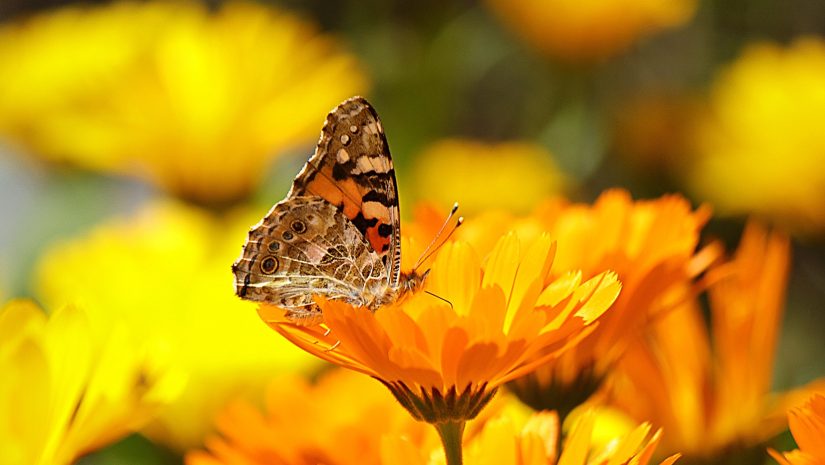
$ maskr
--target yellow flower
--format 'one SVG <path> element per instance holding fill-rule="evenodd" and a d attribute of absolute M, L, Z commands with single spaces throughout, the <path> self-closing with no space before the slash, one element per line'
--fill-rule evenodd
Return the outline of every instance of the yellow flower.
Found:
<path fill-rule="evenodd" d="M 783 424 L 781 413 L 810 390 L 778 394 L 770 393 L 775 344 L 781 318 L 788 269 L 789 240 L 781 234 L 771 233 L 753 223 L 746 228 L 735 258 L 713 268 L 709 271 L 712 339 L 707 330 L 698 304 L 690 301 L 660 319 L 646 338 L 630 348 L 622 361 L 613 383 L 613 402 L 637 419 L 643 418 L 668 431 L 664 443 L 666 451 L 680 451 L 693 458 L 717 461 L 748 448 L 761 449 L 760 442 L 781 431 Z"/>
<path fill-rule="evenodd" d="M 149 434 L 177 448 L 186 448 L 200 443 L 215 413 L 229 398 L 245 393 L 252 395 L 263 388 L 272 374 L 281 371 L 307 371 L 317 366 L 312 358 L 304 355 L 263 326 L 255 315 L 254 305 L 236 298 L 232 293 L 230 266 L 238 251 L 237 238 L 244 234 L 253 217 L 241 214 L 229 214 L 220 219 L 200 210 L 172 202 L 149 205 L 132 217 L 120 219 L 98 227 L 84 236 L 53 247 L 39 261 L 37 289 L 40 297 L 51 305 L 75 299 L 87 309 L 94 331 L 103 332 L 114 322 L 126 323 L 140 339 L 157 341 L 168 348 L 171 367 L 188 374 L 189 381 L 182 396 L 162 412 L 160 418 L 151 425 Z"/>
<path fill-rule="evenodd" d="M 121 2 L 95 7 L 69 7 L 5 25 L 0 31 L 0 132 L 41 156 L 92 169 L 141 177 L 172 193 L 208 203 L 224 203 L 248 194 L 262 179 L 270 162 L 287 148 L 313 141 L 318 135 L 317 117 L 348 96 L 366 90 L 366 79 L 354 56 L 342 49 L 335 38 L 318 33 L 316 26 L 287 12 L 253 2 L 229 2 L 212 12 L 201 2 Z"/>
<path fill-rule="evenodd" d="M 616 54 L 628 48 L 639 39 L 663 29 L 679 26 L 692 18 L 696 8 L 696 0 L 487 0 L 488 4 L 504 23 L 531 45 L 547 55 L 573 61 L 593 61 Z"/>
<path fill-rule="evenodd" d="M 614 270 L 622 284 L 622 291 L 611 308 L 599 321 L 599 326 L 578 345 L 525 377 L 515 381 L 511 386 L 524 401 L 538 409 L 558 410 L 563 416 L 590 396 L 601 384 L 602 380 L 622 353 L 628 341 L 642 331 L 649 321 L 687 297 L 692 278 L 704 269 L 716 253 L 714 247 L 696 253 L 700 231 L 709 216 L 706 209 L 692 210 L 688 201 L 678 196 L 667 196 L 652 200 L 634 201 L 626 191 L 614 190 L 603 193 L 593 205 L 571 204 L 559 199 L 545 202 L 530 217 L 516 218 L 503 214 L 489 214 L 469 219 L 456 235 L 461 239 L 470 241 L 483 251 L 489 245 L 489 238 L 504 228 L 515 228 L 527 237 L 545 231 L 558 242 L 558 252 L 551 271 L 551 276 L 562 276 L 570 270 L 582 270 L 583 279 L 590 279 L 605 269 Z"/>
<path fill-rule="evenodd" d="M 525 211 L 534 207 L 536 200 L 562 191 L 566 183 L 564 177 L 554 163 L 551 154 L 540 146 L 522 142 L 491 144 L 468 140 L 448 139 L 434 143 L 417 156 L 411 185 L 415 186 L 415 197 L 448 205 L 459 200 L 464 214 L 495 208 L 502 208 L 514 211 Z M 456 173 L 447 179 L 433 173 Z"/>
<path fill-rule="evenodd" d="M 191 451 L 186 456 L 186 465 L 266 465 L 276 463 L 286 465 L 347 464 L 380 465 L 381 436 L 386 434 L 401 435 L 423 448 L 438 448 L 438 439 L 425 424 L 415 421 L 401 409 L 390 394 L 371 378 L 349 371 L 340 369 L 324 374 L 316 385 L 310 385 L 305 379 L 294 377 L 280 377 L 271 383 L 266 393 L 265 412 L 261 412 L 246 401 L 237 401 L 227 406 L 218 416 L 216 422 L 220 436 L 211 437 L 205 443 L 206 451 Z"/>
<path fill-rule="evenodd" d="M 766 44 L 753 45 L 719 77 L 713 89 L 709 114 L 705 116 L 697 131 L 697 158 L 689 176 L 692 187 L 698 195 L 711 201 L 720 212 L 727 214 L 754 213 L 772 218 L 802 232 L 821 230 L 825 225 L 825 204 L 820 201 L 825 183 L 825 172 L 821 168 L 825 146 L 825 134 L 821 131 L 820 118 L 825 112 L 825 94 L 822 83 L 825 78 L 825 43 L 817 39 L 802 39 L 787 48 Z"/>
<path fill-rule="evenodd" d="M 33 304 L 26 301 L 12 301 L 0 310 L 0 371 L 3 377 L 0 388 L 0 463 L 7 465 L 68 465 L 81 455 L 114 441 L 141 427 L 165 404 L 177 396 L 181 387 L 181 377 L 166 370 L 157 352 L 130 333 L 124 325 L 109 326 L 107 334 L 95 334 L 85 313 L 72 305 L 61 308 L 48 317 Z"/>
<path fill-rule="evenodd" d="M 604 446 L 599 446 L 593 442 L 595 415 L 590 411 L 578 420 L 565 440 L 560 455 L 557 449 L 559 430 L 557 416 L 552 412 L 534 413 L 520 428 L 510 417 L 498 417 L 485 424 L 482 431 L 465 445 L 466 453 L 464 462 L 468 465 L 483 465 L 488 464 L 507 465 L 590 465 L 625 464 L 646 465 L 650 463 L 652 455 L 661 437 L 661 430 L 651 434 L 650 424 L 642 424 L 625 435 L 613 439 Z M 397 465 L 434 465 L 444 463 L 435 455 L 428 455 L 416 444 L 402 437 L 384 437 L 382 448 L 383 463 Z M 671 456 L 659 465 L 671 465 L 679 456 Z"/>
<path fill-rule="evenodd" d="M 825 463 L 825 395 L 817 394 L 808 400 L 804 406 L 793 408 L 788 413 L 788 424 L 799 449 L 781 454 L 774 450 L 769 450 L 770 454 L 782 465 L 820 465 Z"/>

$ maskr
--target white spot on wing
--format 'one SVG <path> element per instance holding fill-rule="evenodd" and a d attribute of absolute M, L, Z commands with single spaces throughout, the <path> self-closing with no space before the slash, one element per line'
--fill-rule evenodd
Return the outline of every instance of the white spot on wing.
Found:
<path fill-rule="evenodd" d="M 370 162 L 370 158 L 367 156 L 360 156 L 356 161 L 356 174 L 361 174 L 367 172 L 372 171 L 373 167 L 372 163 Z"/>
<path fill-rule="evenodd" d="M 350 157 L 348 153 L 345 149 L 341 148 L 336 154 L 336 160 L 339 164 L 343 164 L 349 161 Z"/>

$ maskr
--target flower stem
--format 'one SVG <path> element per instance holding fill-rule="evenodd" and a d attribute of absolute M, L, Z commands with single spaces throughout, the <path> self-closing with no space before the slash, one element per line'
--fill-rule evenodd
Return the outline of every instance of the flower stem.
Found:
<path fill-rule="evenodd" d="M 463 461 L 462 444 L 462 440 L 465 424 L 464 420 L 454 422 L 445 422 L 435 423 L 434 425 L 438 432 L 443 444 L 447 465 L 462 465 Z"/>

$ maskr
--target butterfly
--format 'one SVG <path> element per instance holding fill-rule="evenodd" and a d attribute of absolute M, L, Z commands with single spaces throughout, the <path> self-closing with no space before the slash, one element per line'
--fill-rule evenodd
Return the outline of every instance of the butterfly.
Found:
<path fill-rule="evenodd" d="M 233 265 L 236 294 L 244 299 L 273 304 L 285 309 L 287 319 L 299 325 L 311 325 L 323 322 L 322 313 L 313 296 L 318 296 L 376 310 L 384 305 L 400 301 L 423 287 L 428 272 L 401 272 L 400 217 L 397 186 L 392 159 L 382 125 L 374 108 L 363 97 L 353 97 L 340 104 L 328 114 L 315 151 L 296 177 L 286 198 L 275 205 L 261 221 L 251 228 L 240 257 Z"/>

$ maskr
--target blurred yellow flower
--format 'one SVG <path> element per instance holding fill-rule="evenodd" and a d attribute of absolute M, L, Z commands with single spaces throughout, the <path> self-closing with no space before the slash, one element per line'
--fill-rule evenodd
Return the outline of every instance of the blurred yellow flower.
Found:
<path fill-rule="evenodd" d="M 438 447 L 438 438 L 426 424 L 414 421 L 382 386 L 366 376 L 346 370 L 337 369 L 322 376 L 315 386 L 301 377 L 280 377 L 271 383 L 266 393 L 265 412 L 261 412 L 246 401 L 233 402 L 218 415 L 216 422 L 220 436 L 209 438 L 205 444 L 206 451 L 190 451 L 186 457 L 186 465 L 267 465 L 271 464 L 292 465 L 345 465 L 349 464 L 380 465 L 381 436 L 386 434 L 401 435 L 423 448 L 434 449 Z"/>
<path fill-rule="evenodd" d="M 639 335 L 650 321 L 689 296 L 691 281 L 719 253 L 714 246 L 697 252 L 700 232 L 708 218 L 707 208 L 693 210 L 687 200 L 678 196 L 665 196 L 657 199 L 634 201 L 626 191 L 612 190 L 602 194 L 593 205 L 568 203 L 560 199 L 546 201 L 529 217 L 517 218 L 501 213 L 486 214 L 468 220 L 457 233 L 458 238 L 473 243 L 479 251 L 489 248 L 489 238 L 506 229 L 514 228 L 527 238 L 544 232 L 557 241 L 558 250 L 550 276 L 563 276 L 571 270 L 581 270 L 583 280 L 590 279 L 606 269 L 614 270 L 622 284 L 622 291 L 609 311 L 600 318 L 598 327 L 579 344 L 535 371 L 510 385 L 525 402 L 538 409 L 558 410 L 563 416 L 588 398 L 598 387 L 630 341 Z"/>
<path fill-rule="evenodd" d="M 165 404 L 180 394 L 183 378 L 164 367 L 164 361 L 154 349 L 137 338 L 122 324 L 108 327 L 106 333 L 94 333 L 85 313 L 74 306 L 61 307 L 48 317 L 32 303 L 18 300 L 9 302 L 0 311 L 0 371 L 3 377 L 0 388 L 0 463 L 7 465 L 68 465 L 83 454 L 104 446 L 141 427 Z"/>
<path fill-rule="evenodd" d="M 486 0 L 488 4 L 507 26 L 538 50 L 552 57 L 573 61 L 594 61 L 620 53 L 638 40 L 661 30 L 678 26 L 690 20 L 696 9 L 696 0 Z"/>
<path fill-rule="evenodd" d="M 825 192 L 825 171 L 821 169 L 825 156 L 825 134 L 822 130 L 820 120 L 825 111 L 825 41 L 811 38 L 800 40 L 786 48 L 768 44 L 753 45 L 719 77 L 713 89 L 709 112 L 700 123 L 696 133 L 697 156 L 689 176 L 693 190 L 701 197 L 712 202 L 720 212 L 728 214 L 754 213 L 780 221 L 786 226 L 805 232 L 825 228 L 825 204 L 821 200 Z"/>
<path fill-rule="evenodd" d="M 539 412 L 529 417 L 520 428 L 509 416 L 494 418 L 485 424 L 482 431 L 465 445 L 465 464 L 470 465 L 609 465 L 629 464 L 648 465 L 661 436 L 661 431 L 650 434 L 650 425 L 642 424 L 625 435 L 613 439 L 603 446 L 592 443 L 595 415 L 591 412 L 584 414 L 575 424 L 563 444 L 561 452 L 557 451 L 559 431 L 557 416 L 552 412 Z M 445 463 L 436 455 L 427 453 L 411 441 L 399 436 L 385 436 L 382 445 L 383 463 L 397 465 L 436 465 Z M 671 465 L 679 456 L 673 456 L 662 461 L 660 465 Z"/>
<path fill-rule="evenodd" d="M 771 393 L 772 371 L 776 339 L 780 326 L 789 259 L 789 240 L 779 233 L 770 233 L 760 226 L 751 223 L 746 229 L 735 257 L 730 261 L 714 267 L 708 273 L 712 336 L 708 332 L 698 304 L 690 301 L 656 322 L 651 333 L 629 349 L 613 379 L 612 402 L 638 420 L 643 418 L 668 431 L 663 444 L 666 452 L 679 451 L 694 459 L 722 461 L 730 454 L 742 454 L 747 449 L 761 451 L 760 442 L 780 432 L 783 427 L 782 413 L 803 395 L 807 397 L 810 387 L 783 394 Z"/>
<path fill-rule="evenodd" d="M 825 464 L 825 394 L 816 394 L 808 400 L 805 405 L 791 409 L 788 413 L 788 421 L 790 429 L 799 449 L 781 454 L 773 450 L 769 450 L 772 456 L 782 465 L 818 465 Z"/>
<path fill-rule="evenodd" d="M 555 164 L 550 153 L 540 146 L 524 142 L 512 142 L 489 144 L 470 140 L 448 139 L 435 142 L 416 157 L 411 183 L 406 183 L 414 186 L 415 198 L 450 205 L 459 201 L 463 212 L 478 212 L 486 209 L 501 208 L 513 211 L 528 211 L 535 206 L 536 200 L 551 195 L 561 194 L 567 182 Z"/>
<path fill-rule="evenodd" d="M 0 133 L 23 145 L 26 149 L 53 160 L 66 161 L 91 169 L 145 178 L 171 193 L 209 203 L 224 203 L 248 194 L 258 184 L 272 159 L 289 147 L 313 141 L 317 134 L 317 117 L 348 96 L 365 91 L 366 79 L 354 56 L 341 48 L 336 39 L 319 33 L 314 25 L 289 13 L 253 2 L 227 2 L 213 12 L 200 2 L 121 2 L 95 7 L 68 7 L 0 27 Z"/>
<path fill-rule="evenodd" d="M 53 247 L 39 261 L 37 289 L 40 297 L 51 306 L 71 300 L 81 303 L 87 309 L 93 330 L 104 332 L 115 322 L 126 323 L 140 339 L 157 341 L 168 348 L 171 366 L 189 375 L 189 383 L 179 400 L 164 410 L 148 431 L 152 436 L 180 449 L 199 444 L 208 430 L 215 413 L 229 398 L 245 393 L 253 395 L 263 389 L 267 380 L 280 371 L 309 371 L 318 365 L 314 360 L 294 348 L 263 326 L 255 314 L 255 306 L 233 296 L 230 266 L 238 251 L 237 238 L 244 235 L 254 216 L 238 213 L 215 217 L 195 208 L 169 202 L 149 205 L 132 217 L 120 219 L 98 227 L 84 236 Z"/>

